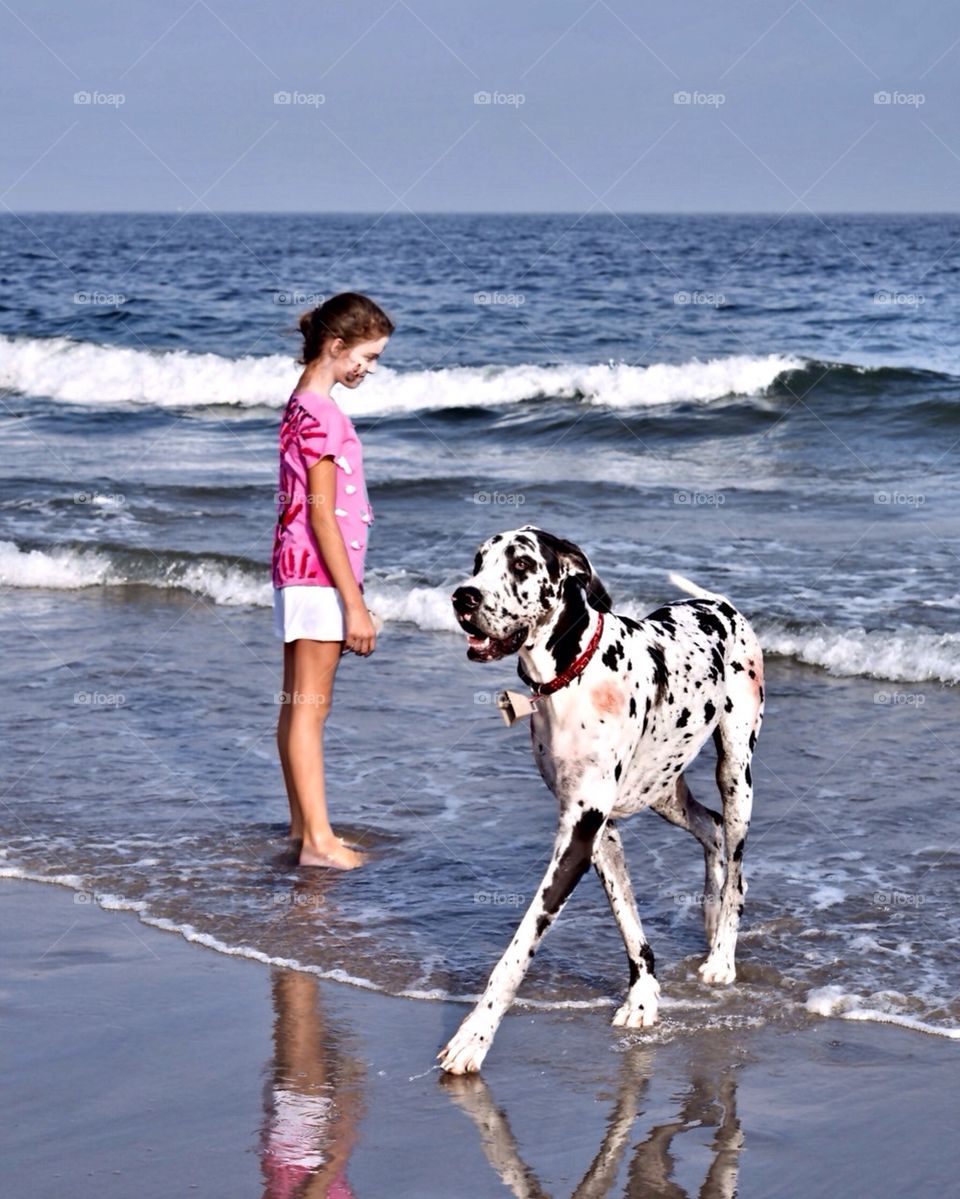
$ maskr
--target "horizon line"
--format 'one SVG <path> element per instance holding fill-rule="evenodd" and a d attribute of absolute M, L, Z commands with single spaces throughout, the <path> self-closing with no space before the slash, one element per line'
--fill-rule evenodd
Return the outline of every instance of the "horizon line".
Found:
<path fill-rule="evenodd" d="M 49 209 L 29 208 L 17 209 L 4 205 L 0 216 L 54 215 L 75 216 L 286 216 L 389 217 L 458 216 L 470 217 L 487 216 L 521 217 L 526 216 L 610 217 L 635 216 L 670 217 L 766 217 L 815 219 L 821 216 L 905 217 L 924 216 L 960 216 L 960 209 L 825 209 L 796 212 L 773 209 L 736 210 L 694 209 L 676 211 L 657 209 L 627 209 L 602 211 L 569 209 L 425 209 L 400 212 L 372 209 L 349 210 L 341 209 L 306 210 L 284 209 L 206 209 L 199 211 L 176 209 L 123 208 L 113 209 Z"/>

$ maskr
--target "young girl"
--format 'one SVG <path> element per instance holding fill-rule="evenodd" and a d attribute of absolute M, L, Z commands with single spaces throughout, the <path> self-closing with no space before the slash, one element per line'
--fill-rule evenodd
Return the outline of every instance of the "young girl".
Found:
<path fill-rule="evenodd" d="M 362 864 L 363 857 L 334 834 L 328 818 L 324 779 L 323 734 L 332 699 L 334 677 L 344 649 L 366 657 L 375 650 L 376 632 L 363 598 L 363 567 L 369 528 L 373 518 L 365 487 L 361 446 L 352 422 L 329 395 L 335 383 L 354 390 L 375 367 L 395 326 L 373 301 L 356 293 L 339 293 L 300 319 L 304 343 L 301 377 L 287 404 L 280 427 L 280 469 L 277 523 L 272 556 L 275 632 L 284 642 L 284 678 L 277 741 L 291 813 L 290 836 L 300 843 L 299 864 L 350 869 Z"/>

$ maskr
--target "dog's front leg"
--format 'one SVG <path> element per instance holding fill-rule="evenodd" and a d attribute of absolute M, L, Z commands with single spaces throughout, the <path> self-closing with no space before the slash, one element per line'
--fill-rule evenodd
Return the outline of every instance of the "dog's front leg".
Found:
<path fill-rule="evenodd" d="M 595 838 L 604 824 L 607 809 L 580 807 L 575 802 L 562 804 L 560 827 L 555 840 L 553 856 L 536 895 L 527 910 L 508 948 L 492 972 L 484 992 L 476 1006 L 463 1022 L 455 1035 L 438 1055 L 442 1070 L 456 1074 L 475 1072 L 480 1069 L 503 1015 L 509 1008 L 539 943 L 591 862 Z"/>
<path fill-rule="evenodd" d="M 523 1159 L 505 1111 L 496 1104 L 484 1079 L 477 1075 L 455 1077 L 448 1075 L 443 1078 L 443 1086 L 457 1104 L 472 1120 L 480 1136 L 481 1147 L 487 1160 L 502 1182 L 519 1199 L 547 1199 L 547 1194 L 541 1186 L 534 1171 Z M 637 1118 L 635 1108 L 630 1120 Z"/>

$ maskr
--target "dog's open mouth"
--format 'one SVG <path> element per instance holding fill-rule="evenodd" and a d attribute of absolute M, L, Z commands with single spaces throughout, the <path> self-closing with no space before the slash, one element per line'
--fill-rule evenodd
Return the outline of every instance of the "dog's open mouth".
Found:
<path fill-rule="evenodd" d="M 468 636 L 467 657 L 475 661 L 487 661 L 496 660 L 517 652 L 526 639 L 527 629 L 521 626 L 506 638 L 498 639 L 486 634 L 469 620 L 461 616 L 459 623 Z"/>

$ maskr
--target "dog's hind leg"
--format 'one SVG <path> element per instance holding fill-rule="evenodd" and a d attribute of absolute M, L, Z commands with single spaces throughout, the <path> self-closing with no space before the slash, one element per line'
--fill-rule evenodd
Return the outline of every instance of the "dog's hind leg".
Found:
<path fill-rule="evenodd" d="M 620 835 L 613 823 L 609 822 L 594 844 L 593 864 L 602 883 L 622 936 L 627 953 L 630 975 L 629 988 L 625 1001 L 615 1014 L 612 1023 L 616 1026 L 635 1028 L 646 1027 L 655 1023 L 658 1011 L 659 985 L 655 977 L 653 953 L 645 939 L 625 861 Z"/>
<path fill-rule="evenodd" d="M 735 952 L 746 887 L 743 871 L 743 858 L 752 811 L 753 796 L 751 758 L 761 717 L 762 705 L 745 699 L 734 704 L 731 712 L 722 718 L 713 735 L 717 749 L 716 777 L 723 801 L 726 870 L 717 931 L 706 960 L 698 969 L 706 983 L 731 983 L 736 979 Z"/>
<path fill-rule="evenodd" d="M 680 775 L 677 780 L 676 788 L 652 803 L 650 808 L 669 822 L 691 833 L 702 846 L 705 860 L 705 876 L 703 896 L 703 916 L 707 945 L 712 948 L 718 925 L 724 876 L 723 855 L 724 843 L 722 818 L 719 814 L 699 803 L 692 795 L 684 777 Z"/>

